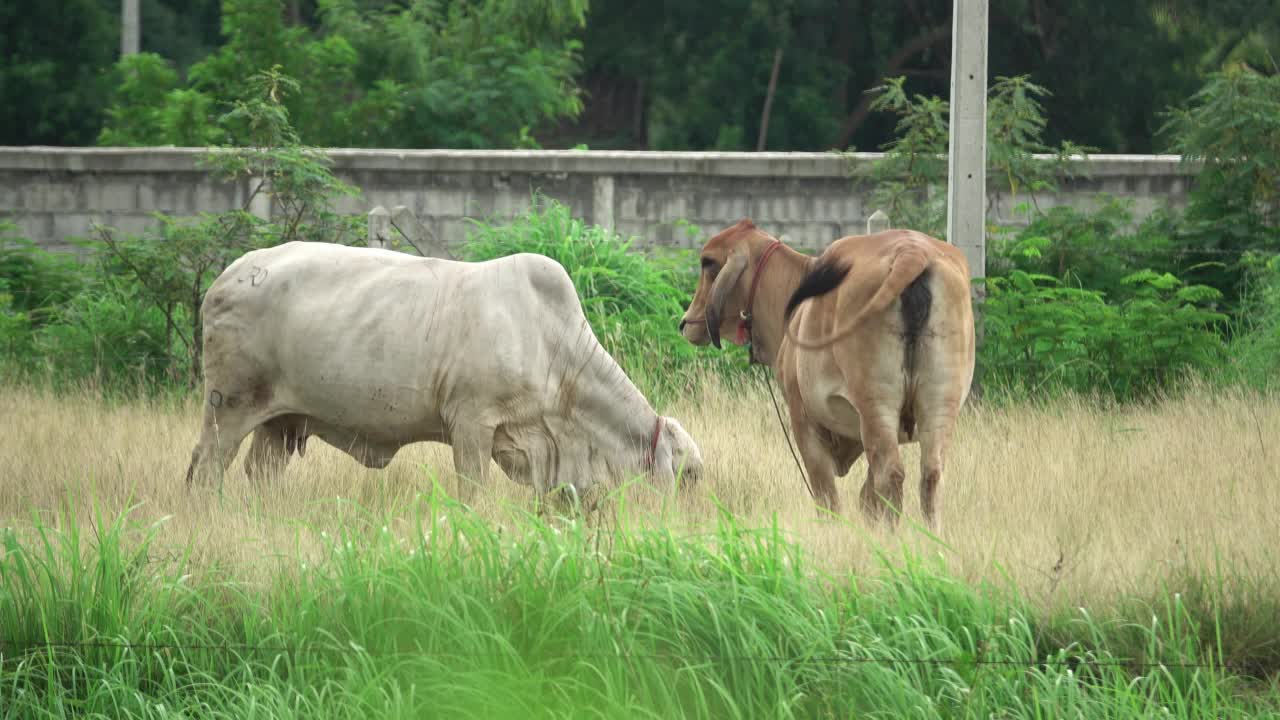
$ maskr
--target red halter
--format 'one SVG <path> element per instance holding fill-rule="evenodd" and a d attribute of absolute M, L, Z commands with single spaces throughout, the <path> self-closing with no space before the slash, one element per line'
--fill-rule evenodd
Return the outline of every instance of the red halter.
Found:
<path fill-rule="evenodd" d="M 656 462 L 656 449 L 663 425 L 663 417 L 658 415 L 655 425 L 652 440 L 644 461 L 645 469 L 652 470 Z"/>
<path fill-rule="evenodd" d="M 757 289 L 759 280 L 766 264 L 772 253 L 782 245 L 780 241 L 775 239 L 762 254 L 756 266 L 750 287 L 747 302 L 746 309 L 740 312 L 740 318 L 736 335 L 736 342 L 740 345 L 749 343 L 751 339 L 752 320 L 754 305 L 754 299 Z M 754 362 L 754 351 L 751 358 Z"/>

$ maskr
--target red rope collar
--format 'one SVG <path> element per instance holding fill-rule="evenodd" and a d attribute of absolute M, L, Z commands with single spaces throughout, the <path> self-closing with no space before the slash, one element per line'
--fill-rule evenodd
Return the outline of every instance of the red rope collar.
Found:
<path fill-rule="evenodd" d="M 658 415 L 655 425 L 652 440 L 645 459 L 645 469 L 652 470 L 656 462 L 656 450 L 663 424 L 663 416 Z"/>
<path fill-rule="evenodd" d="M 749 291 L 746 309 L 740 312 L 740 318 L 737 330 L 736 340 L 739 345 L 748 343 L 751 337 L 752 321 L 754 306 L 754 299 L 758 286 L 759 280 L 766 264 L 771 255 L 782 243 L 775 238 L 762 254 L 756 266 Z"/>

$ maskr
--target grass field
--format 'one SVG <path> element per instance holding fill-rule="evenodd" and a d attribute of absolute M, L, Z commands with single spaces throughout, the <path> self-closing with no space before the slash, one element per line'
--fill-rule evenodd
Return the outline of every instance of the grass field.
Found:
<path fill-rule="evenodd" d="M 942 490 L 944 531 L 936 540 L 918 528 L 916 448 L 908 446 L 907 514 L 898 534 L 869 530 L 860 517 L 821 518 L 807 497 L 764 390 L 711 387 L 670 407 L 702 447 L 708 475 L 669 500 L 641 487 L 606 490 L 597 509 L 577 521 L 530 518 L 531 494 L 498 472 L 468 512 L 432 490 L 451 487 L 449 452 L 438 444 L 407 447 L 385 471 L 370 471 L 319 441 L 268 485 L 249 485 L 236 462 L 220 493 L 186 493 L 182 480 L 199 424 L 196 404 L 122 404 L 10 388 L 0 391 L 0 525 L 7 525 L 0 565 L 0 717 L 105 714 L 345 717 L 392 716 L 823 717 L 882 716 L 1177 717 L 1255 716 L 1276 711 L 1280 644 L 1275 515 L 1280 498 L 1280 398 L 1205 390 L 1147 407 L 1103 410 L 1080 401 L 966 408 Z M 838 486 L 851 509 L 866 468 L 861 460 Z M 1031 663 L 1079 656 L 1117 663 L 1099 666 Z M 265 644 L 279 650 L 167 647 Z M 50 641 L 97 641 L 88 648 L 39 646 Z M 1227 663 L 1229 669 L 1179 667 L 1179 663 Z M 165 647 L 119 649 L 117 640 Z"/>

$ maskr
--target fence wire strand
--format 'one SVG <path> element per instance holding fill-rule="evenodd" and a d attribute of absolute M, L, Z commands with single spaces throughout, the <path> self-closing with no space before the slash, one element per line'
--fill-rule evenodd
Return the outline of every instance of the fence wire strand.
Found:
<path fill-rule="evenodd" d="M 934 658 L 842 655 L 782 655 L 705 653 L 697 656 L 686 654 L 646 652 L 624 652 L 610 653 L 585 651 L 581 652 L 541 653 L 545 657 L 565 658 L 574 657 L 608 660 L 672 660 L 704 662 L 790 663 L 839 665 L 848 664 L 951 666 L 995 666 L 1033 669 L 1043 667 L 1090 668 L 1121 668 L 1135 670 L 1167 669 L 1176 670 L 1250 669 L 1252 664 L 1241 662 L 1171 662 L 1143 661 L 1121 658 L 1102 660 L 1080 658 L 1024 660 L 981 658 Z M 517 652 L 464 652 L 448 650 L 421 650 L 376 651 L 361 647 L 264 645 L 237 643 L 219 644 L 151 643 L 132 643 L 121 641 L 42 641 L 29 643 L 0 638 L 0 662 L 4 659 L 4 647 L 22 648 L 26 652 L 60 649 L 93 649 L 153 652 L 221 652 L 255 654 L 260 653 L 295 656 L 311 653 L 388 657 L 419 653 L 429 657 L 502 659 L 520 657 Z"/>

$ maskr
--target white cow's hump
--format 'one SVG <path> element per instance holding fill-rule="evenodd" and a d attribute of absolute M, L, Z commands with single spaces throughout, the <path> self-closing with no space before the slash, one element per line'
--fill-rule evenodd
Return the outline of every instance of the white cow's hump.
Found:
<path fill-rule="evenodd" d="M 387 249 L 356 247 L 321 242 L 293 241 L 248 252 L 232 262 L 211 286 L 203 302 L 209 318 L 233 310 L 238 313 L 269 314 L 283 307 L 324 298 L 359 305 L 371 299 L 402 295 L 418 285 L 423 293 L 439 292 L 443 288 L 456 294 L 451 299 L 525 310 L 507 319 L 520 324 L 536 321 L 542 311 L 561 321 L 586 321 L 573 281 L 561 263 L 545 255 L 523 252 L 479 262 L 470 262 L 421 257 Z"/>

